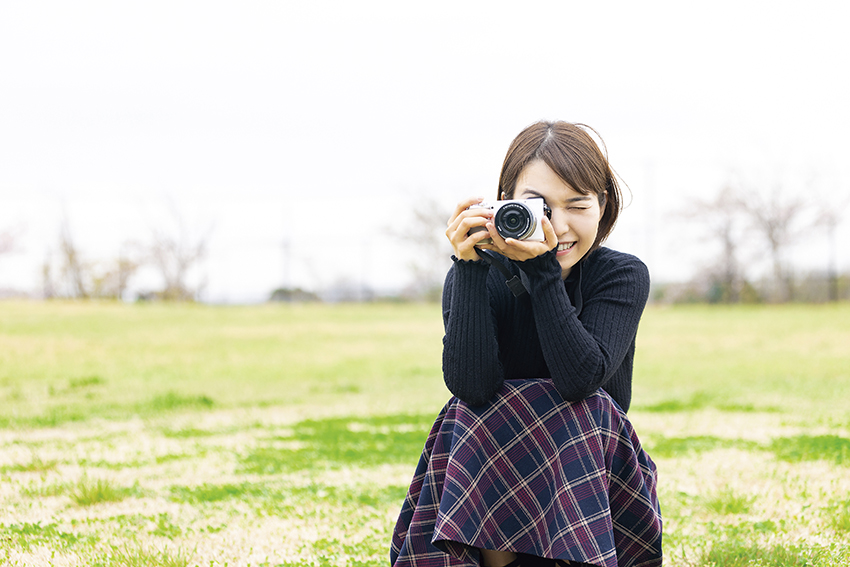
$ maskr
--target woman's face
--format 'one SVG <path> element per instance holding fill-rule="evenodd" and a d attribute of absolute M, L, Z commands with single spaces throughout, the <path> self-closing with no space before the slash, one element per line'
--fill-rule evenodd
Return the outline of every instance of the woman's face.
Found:
<path fill-rule="evenodd" d="M 602 212 L 597 195 L 592 193 L 586 195 L 579 192 L 565 182 L 542 160 L 535 160 L 527 165 L 519 175 L 513 197 L 515 199 L 525 199 L 542 197 L 552 211 L 551 222 L 558 240 L 556 256 L 561 267 L 563 280 L 568 276 L 572 268 L 588 252 L 595 241 Z"/>

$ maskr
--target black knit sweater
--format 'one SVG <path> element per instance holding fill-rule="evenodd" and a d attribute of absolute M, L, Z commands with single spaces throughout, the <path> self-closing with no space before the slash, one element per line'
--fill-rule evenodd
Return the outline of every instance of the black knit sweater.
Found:
<path fill-rule="evenodd" d="M 583 260 L 580 269 L 574 267 L 566 281 L 561 279 L 561 269 L 553 250 L 523 263 L 497 256 L 515 274 L 518 266 L 528 275 L 529 294 L 517 299 L 506 286 L 503 275 L 484 261 L 456 261 L 447 274 L 443 295 L 443 314 L 445 330 L 443 353 L 443 371 L 447 388 L 460 399 L 472 405 L 486 404 L 506 379 L 551 378 L 555 387 L 566 401 L 579 401 L 602 386 L 625 412 L 630 406 L 636 331 L 649 294 L 649 275 L 646 267 L 637 257 L 600 247 Z M 573 304 L 579 280 L 583 304 L 578 318 Z"/>

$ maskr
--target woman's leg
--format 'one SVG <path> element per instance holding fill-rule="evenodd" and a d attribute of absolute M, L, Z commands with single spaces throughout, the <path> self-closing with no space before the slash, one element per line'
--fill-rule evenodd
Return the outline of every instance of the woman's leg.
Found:
<path fill-rule="evenodd" d="M 505 567 L 509 565 L 517 559 L 517 555 L 512 552 L 481 549 L 482 565 L 486 567 Z"/>

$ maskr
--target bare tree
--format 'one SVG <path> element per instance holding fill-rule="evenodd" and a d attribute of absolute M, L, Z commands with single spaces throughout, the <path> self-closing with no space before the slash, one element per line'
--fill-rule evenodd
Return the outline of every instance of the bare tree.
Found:
<path fill-rule="evenodd" d="M 162 299 L 179 301 L 196 300 L 201 290 L 203 283 L 192 286 L 189 282 L 190 273 L 206 255 L 211 229 L 196 239 L 192 238 L 182 217 L 176 210 L 172 210 L 176 230 L 169 231 L 158 229 L 153 229 L 153 240 L 148 250 L 148 256 L 151 264 L 158 272 L 163 282 L 163 289 L 155 294 Z"/>
<path fill-rule="evenodd" d="M 85 264 L 72 236 L 67 216 L 64 216 L 61 224 L 59 240 L 60 262 L 60 277 L 65 284 L 71 297 L 78 298 L 86 298 L 90 297 L 87 278 L 90 265 Z"/>
<path fill-rule="evenodd" d="M 85 258 L 73 238 L 67 216 L 63 218 L 60 230 L 58 248 L 58 267 L 53 264 L 52 252 L 48 253 L 42 266 L 43 294 L 45 298 L 61 296 L 79 299 L 98 298 L 121 299 L 124 295 L 130 280 L 141 264 L 137 254 L 129 254 L 136 247 L 130 243 L 123 243 L 118 259 L 94 261 Z"/>
<path fill-rule="evenodd" d="M 451 248 L 445 236 L 446 222 L 451 213 L 433 198 L 420 197 L 412 211 L 412 216 L 403 230 L 393 229 L 389 231 L 392 236 L 402 241 L 408 251 L 409 267 L 413 276 L 413 281 L 404 292 L 409 295 L 435 300 L 439 299 L 442 285 L 449 263 Z"/>
<path fill-rule="evenodd" d="M 748 215 L 752 226 L 761 236 L 767 247 L 771 263 L 774 286 L 773 300 L 781 302 L 792 299 L 793 291 L 793 278 L 791 267 L 785 260 L 786 249 L 805 235 L 811 223 L 806 221 L 806 216 L 812 212 L 811 200 L 806 198 L 800 193 L 790 196 L 786 194 L 781 185 L 776 185 L 774 190 L 765 194 L 757 190 L 748 190 L 739 202 Z"/>
<path fill-rule="evenodd" d="M 699 225 L 706 228 L 712 240 L 720 242 L 721 250 L 719 260 L 705 264 L 699 277 L 711 283 L 711 299 L 715 301 L 739 301 L 743 292 L 750 298 L 758 297 L 777 302 L 794 300 L 796 286 L 790 250 L 820 230 L 825 230 L 830 241 L 830 265 L 828 278 L 836 281 L 834 232 L 841 208 L 835 203 L 827 203 L 815 187 L 818 176 L 813 174 L 790 181 L 776 181 L 771 185 L 745 180 L 739 173 L 723 186 L 713 200 L 694 200 L 685 212 L 686 218 L 697 220 Z M 757 264 L 742 259 L 744 248 L 754 253 L 752 260 L 763 259 L 770 268 L 758 290 L 747 283 L 746 272 Z M 777 168 L 775 174 L 782 175 L 782 168 Z M 830 293 L 835 296 L 834 288 Z"/>
<path fill-rule="evenodd" d="M 121 251 L 118 257 L 108 261 L 96 264 L 91 275 L 91 296 L 95 297 L 120 299 L 124 297 L 129 285 L 130 279 L 142 265 L 142 260 L 135 244 L 128 242 L 121 246 Z"/>
<path fill-rule="evenodd" d="M 684 214 L 686 218 L 697 221 L 704 227 L 710 238 L 719 241 L 721 245 L 721 251 L 716 262 L 710 266 L 706 267 L 707 273 L 702 273 L 700 277 L 711 279 L 719 289 L 715 300 L 730 303 L 740 302 L 742 288 L 746 280 L 738 257 L 740 244 L 742 242 L 745 220 L 741 206 L 741 197 L 731 183 L 726 183 L 713 200 L 694 199 Z"/>
<path fill-rule="evenodd" d="M 42 273 L 44 294 L 46 298 L 55 297 L 88 298 L 90 294 L 88 285 L 89 265 L 83 261 L 82 256 L 74 240 L 67 215 L 63 215 L 60 225 L 58 240 L 58 260 L 54 263 L 54 251 L 48 250 L 42 268 Z"/>
<path fill-rule="evenodd" d="M 53 275 L 51 253 L 48 249 L 41 267 L 42 285 L 42 295 L 44 299 L 50 299 L 57 296 L 56 286 Z"/>

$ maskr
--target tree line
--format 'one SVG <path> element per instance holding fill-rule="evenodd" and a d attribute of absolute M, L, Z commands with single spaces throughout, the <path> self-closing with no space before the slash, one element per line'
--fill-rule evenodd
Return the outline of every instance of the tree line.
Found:
<path fill-rule="evenodd" d="M 837 240 L 837 230 L 848 202 L 837 204 L 824 199 L 811 186 L 791 194 L 777 186 L 771 192 L 758 191 L 741 182 L 729 181 L 711 197 L 694 199 L 679 214 L 680 220 L 699 233 L 702 240 L 715 244 L 716 253 L 702 259 L 693 277 L 685 283 L 660 284 L 653 290 L 654 301 L 727 303 L 809 301 L 818 302 L 850 299 L 850 275 L 839 272 L 837 258 L 844 243 Z M 198 266 L 206 257 L 211 230 L 193 238 L 178 212 L 172 211 L 173 225 L 170 230 L 154 229 L 146 242 L 124 241 L 116 257 L 95 261 L 85 256 L 76 243 L 67 217 L 63 219 L 55 245 L 47 254 L 41 268 L 42 297 L 143 299 L 198 301 L 206 283 L 197 277 Z M 448 210 L 435 200 L 421 199 L 402 231 L 387 228 L 387 234 L 405 244 L 410 282 L 394 299 L 439 301 L 443 279 L 449 266 L 451 251 L 444 234 Z M 370 290 L 359 289 L 349 283 L 347 287 L 319 292 L 284 286 L 271 292 L 271 301 L 366 301 L 376 298 Z M 800 270 L 791 251 L 802 243 L 825 250 L 828 260 L 821 269 Z M 127 297 L 132 282 L 143 269 L 158 283 L 132 298 Z M 8 230 L 0 230 L 0 256 L 17 251 L 19 235 Z"/>
<path fill-rule="evenodd" d="M 656 291 L 656 299 L 674 302 L 702 302 L 721 303 L 766 302 L 779 303 L 793 301 L 817 302 L 850 299 L 850 276 L 839 272 L 838 263 L 839 248 L 847 244 L 837 242 L 837 230 L 847 203 L 831 202 L 816 190 L 812 182 L 791 193 L 778 183 L 769 191 L 761 191 L 740 181 L 729 181 L 711 198 L 693 199 L 681 216 L 683 220 L 696 228 L 705 239 L 715 244 L 719 250 L 715 256 L 706 258 L 693 278 L 685 284 L 665 286 Z M 822 267 L 802 269 L 795 260 L 794 251 L 816 249 L 827 259 Z"/>
<path fill-rule="evenodd" d="M 40 268 L 41 284 L 40 295 L 44 298 L 165 300 L 172 301 L 197 301 L 205 284 L 194 275 L 199 264 L 206 256 L 210 231 L 198 237 L 191 236 L 180 214 L 173 211 L 175 224 L 172 229 L 154 228 L 147 241 L 127 240 L 121 243 L 117 256 L 105 259 L 92 259 L 82 252 L 75 238 L 67 215 L 63 217 L 55 244 L 47 250 Z M 20 235 L 8 229 L 0 232 L 0 256 L 19 251 Z M 135 297 L 127 298 L 132 282 L 142 270 L 147 270 L 152 277 L 149 289 L 135 292 Z"/>

